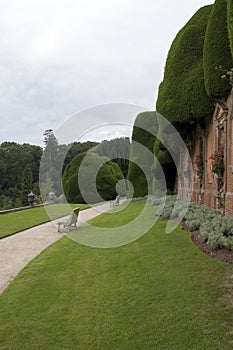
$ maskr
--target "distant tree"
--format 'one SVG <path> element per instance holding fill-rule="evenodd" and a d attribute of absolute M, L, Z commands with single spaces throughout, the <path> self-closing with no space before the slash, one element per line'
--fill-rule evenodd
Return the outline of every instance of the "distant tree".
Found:
<path fill-rule="evenodd" d="M 0 193 L 5 197 L 9 198 L 9 202 L 13 207 L 19 204 L 21 199 L 22 183 L 24 170 L 27 165 L 29 165 L 31 169 L 32 173 L 32 182 L 34 183 L 39 181 L 39 166 L 42 153 L 42 148 L 38 146 L 26 144 L 18 144 L 14 142 L 5 142 L 0 145 Z M 2 209 L 4 205 L 5 207 L 6 200 L 0 200 L 0 206 Z"/>
<path fill-rule="evenodd" d="M 22 207 L 22 202 L 20 198 L 16 198 L 14 205 L 14 207 L 18 208 L 21 207 Z"/>
<path fill-rule="evenodd" d="M 11 209 L 15 206 L 13 206 L 13 203 L 11 199 L 11 198 L 5 196 L 3 202 L 3 209 L 6 210 Z"/>
<path fill-rule="evenodd" d="M 21 199 L 22 204 L 23 206 L 27 206 L 28 204 L 28 195 L 32 190 L 32 171 L 29 165 L 27 165 L 24 170 L 22 182 Z"/>
<path fill-rule="evenodd" d="M 130 145 L 130 141 L 129 137 L 120 137 L 122 138 L 117 138 L 110 140 L 105 140 L 103 141 L 98 145 L 94 148 L 94 152 L 98 153 L 101 156 L 105 156 L 112 160 L 114 162 L 118 164 L 125 178 L 127 177 L 129 163 Z"/>
<path fill-rule="evenodd" d="M 44 192 L 47 191 L 48 186 L 43 186 L 43 183 L 47 183 L 50 182 L 53 189 L 58 197 L 62 192 L 62 173 L 63 161 L 68 150 L 68 145 L 59 145 L 57 140 L 52 129 L 49 129 L 44 132 L 44 141 L 45 147 L 41 161 L 40 172 L 40 177 L 41 175 L 40 182 L 43 189 L 43 199 L 45 199 L 49 194 Z"/>
<path fill-rule="evenodd" d="M 46 148 L 48 144 L 51 139 L 51 136 L 54 136 L 54 132 L 53 129 L 49 129 L 45 130 L 45 131 L 43 135 L 44 137 L 44 142 L 45 148 Z"/>
<path fill-rule="evenodd" d="M 40 189 L 39 182 L 35 182 L 33 185 L 33 189 L 32 191 L 35 195 L 35 199 L 34 203 L 37 204 L 41 204 L 42 201 L 40 193 Z"/>
<path fill-rule="evenodd" d="M 48 201 L 49 197 L 49 193 L 51 192 L 55 192 L 54 188 L 54 184 L 52 180 L 49 176 L 48 176 L 44 178 L 43 182 L 40 182 L 40 190 L 43 202 L 44 201 Z"/>
<path fill-rule="evenodd" d="M 52 129 L 51 129 L 44 131 L 44 139 L 45 147 L 43 157 L 46 162 L 46 165 L 48 169 L 48 171 L 53 167 L 57 164 L 56 163 L 58 152 L 58 142 L 54 134 Z"/>

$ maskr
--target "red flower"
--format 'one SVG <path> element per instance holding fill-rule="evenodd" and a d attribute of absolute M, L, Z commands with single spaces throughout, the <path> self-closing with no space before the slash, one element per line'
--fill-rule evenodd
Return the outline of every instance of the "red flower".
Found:
<path fill-rule="evenodd" d="M 223 158 L 224 156 L 224 146 L 221 145 L 219 148 L 219 156 Z"/>
<path fill-rule="evenodd" d="M 209 158 L 211 161 L 212 165 L 211 169 L 213 173 L 218 175 L 218 177 L 222 177 L 224 172 L 225 167 L 224 166 L 224 157 L 223 146 L 220 146 L 219 149 L 219 151 L 214 151 L 216 152 L 209 157 Z"/>
<path fill-rule="evenodd" d="M 213 165 L 216 161 L 216 158 L 214 154 L 212 154 L 209 158 L 212 162 Z"/>

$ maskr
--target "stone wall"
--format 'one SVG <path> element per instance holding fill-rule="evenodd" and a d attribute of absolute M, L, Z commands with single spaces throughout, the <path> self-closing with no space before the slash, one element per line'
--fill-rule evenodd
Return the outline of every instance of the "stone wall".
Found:
<path fill-rule="evenodd" d="M 197 129 L 194 146 L 193 144 L 191 155 L 194 173 L 192 198 L 195 202 L 206 205 L 208 207 L 217 210 L 221 213 L 228 216 L 233 216 L 233 90 L 225 103 L 217 103 L 215 109 L 214 113 L 210 121 L 205 130 Z M 222 151 L 224 155 L 224 164 L 225 170 L 222 176 L 218 176 L 213 171 L 213 160 L 209 158 L 216 152 L 214 151 Z M 183 161 L 183 170 L 186 166 Z"/>

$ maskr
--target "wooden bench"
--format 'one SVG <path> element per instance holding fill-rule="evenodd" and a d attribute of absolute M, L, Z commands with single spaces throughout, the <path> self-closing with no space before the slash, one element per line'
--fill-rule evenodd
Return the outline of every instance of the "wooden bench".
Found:
<path fill-rule="evenodd" d="M 118 195 L 115 200 L 110 202 L 110 207 L 119 206 L 120 200 L 120 195 Z"/>
<path fill-rule="evenodd" d="M 67 220 L 68 221 L 59 222 L 57 223 L 58 227 L 58 232 L 61 232 L 61 228 L 63 228 L 63 230 L 65 230 L 69 232 L 71 229 L 72 228 L 76 228 L 77 226 L 77 222 L 80 209 L 78 206 L 77 208 L 73 209 L 73 211 L 72 212 Z"/>

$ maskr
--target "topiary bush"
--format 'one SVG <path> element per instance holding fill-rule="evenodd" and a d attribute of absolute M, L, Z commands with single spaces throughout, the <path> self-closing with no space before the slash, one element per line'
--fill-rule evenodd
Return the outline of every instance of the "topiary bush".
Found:
<path fill-rule="evenodd" d="M 161 165 L 171 163 L 173 163 L 173 160 L 168 150 L 167 150 L 159 139 L 156 139 L 154 143 L 153 151 L 157 159 Z"/>
<path fill-rule="evenodd" d="M 89 203 L 95 203 L 100 200 L 96 193 L 96 189 L 103 200 L 108 200 L 113 199 L 117 195 L 116 188 L 117 182 L 124 178 L 118 164 L 111 162 L 108 158 L 99 156 L 99 155 L 93 152 L 84 152 L 73 159 L 65 169 L 63 177 L 63 188 L 67 201 L 71 203 L 85 203 L 87 197 Z M 82 189 L 84 186 L 85 194 L 85 199 L 84 199 L 79 187 L 78 179 L 78 175 L 81 163 L 82 163 Z M 95 171 L 99 168 L 98 172 L 95 180 Z"/>
<path fill-rule="evenodd" d="M 134 192 L 133 197 L 143 197 L 147 195 L 151 192 L 152 177 L 151 168 L 154 160 L 153 153 L 153 147 L 155 139 L 155 135 L 157 134 L 158 125 L 156 116 L 156 112 L 143 112 L 136 117 L 133 129 L 132 138 L 132 142 L 130 152 L 130 158 L 128 174 L 128 179 L 132 184 L 134 188 Z"/>
<path fill-rule="evenodd" d="M 152 183 L 152 192 L 155 193 L 159 190 L 165 191 L 165 185 L 167 190 L 173 191 L 174 189 L 176 174 L 177 173 L 175 164 L 173 159 L 170 153 L 163 144 L 160 140 L 156 138 L 153 149 L 154 155 L 155 156 L 154 161 L 152 165 L 151 170 L 153 178 Z M 161 175 L 161 167 L 165 177 L 166 183 L 162 180 Z M 172 142 L 172 134 L 170 134 L 169 143 L 170 147 L 173 147 Z M 163 140 L 164 132 L 160 139 Z M 161 135 L 161 130 L 159 132 Z M 168 141 L 164 142 L 167 143 Z M 176 147 L 173 148 L 176 149 Z"/>
<path fill-rule="evenodd" d="M 233 56 L 233 2 L 230 0 L 226 0 L 227 2 L 227 16 L 228 32 L 230 44 L 232 58 Z"/>
<path fill-rule="evenodd" d="M 187 128 L 186 134 L 190 132 L 190 124 L 193 129 L 191 124 L 203 119 L 210 114 L 211 115 L 214 109 L 213 102 L 207 95 L 204 82 L 203 61 L 203 49 L 205 33 L 208 19 L 212 6 L 205 6 L 195 13 L 193 17 L 188 22 L 179 32 L 175 38 L 172 44 L 167 57 L 163 81 L 160 85 L 156 106 L 157 111 L 173 123 L 179 125 L 181 122 L 181 130 Z"/>
<path fill-rule="evenodd" d="M 233 68 L 233 63 L 228 32 L 230 17 L 227 24 L 227 4 L 226 0 L 216 0 L 209 16 L 205 37 L 203 55 L 204 76 L 205 82 L 205 87 L 208 95 L 215 100 L 219 100 L 227 98 L 231 89 L 229 81 L 221 78 L 223 71 L 217 67 L 222 67 L 223 70 Z M 230 12 L 232 5 L 228 5 L 229 12 Z"/>

